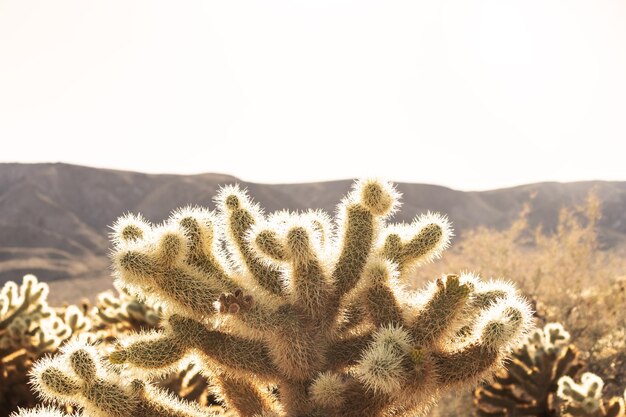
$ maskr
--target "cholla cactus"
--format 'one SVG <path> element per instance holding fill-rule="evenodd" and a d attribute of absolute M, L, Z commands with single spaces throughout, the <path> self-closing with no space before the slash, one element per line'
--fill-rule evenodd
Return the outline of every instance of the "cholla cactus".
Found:
<path fill-rule="evenodd" d="M 110 359 L 150 376 L 165 373 L 191 353 L 200 356 L 204 367 L 222 381 L 224 402 L 242 416 L 276 412 L 288 416 L 381 416 L 395 413 L 420 414 L 443 389 L 474 383 L 492 373 L 529 326 L 530 310 L 510 286 L 502 283 L 484 283 L 472 276 L 447 275 L 419 294 L 407 293 L 401 284 L 416 266 L 437 257 L 448 244 L 451 233 L 446 218 L 431 214 L 417 218 L 411 225 L 388 225 L 384 222 L 398 207 L 398 194 L 390 184 L 374 180 L 358 181 L 350 195 L 340 204 L 336 226 L 323 212 L 294 213 L 278 212 L 266 217 L 239 187 L 224 187 L 216 199 L 218 213 L 189 208 L 177 211 L 163 226 L 152 226 L 139 216 L 126 216 L 116 223 L 113 260 L 119 283 L 135 294 L 163 303 L 166 315 L 165 330 L 138 335 L 124 340 Z M 278 388 L 277 404 L 269 397 L 265 387 L 275 384 Z M 465 328 L 463 340 L 457 334 Z"/>
<path fill-rule="evenodd" d="M 88 331 L 91 327 L 91 320 L 74 304 L 58 310 L 50 308 L 47 303 L 48 287 L 46 283 L 39 282 L 34 275 L 26 275 L 20 288 L 12 281 L 7 282 L 0 293 L 0 351 L 6 351 L 13 352 L 20 349 L 26 349 L 33 357 L 37 357 L 44 353 L 56 350 L 62 342 L 74 334 Z"/>
<path fill-rule="evenodd" d="M 570 335 L 559 323 L 549 323 L 542 329 L 534 329 L 523 344 L 512 352 L 512 360 L 507 364 L 505 369 L 497 373 L 493 381 L 489 385 L 479 388 L 474 392 L 476 409 L 476 414 L 481 417 L 494 416 L 520 416 L 529 415 L 547 417 L 559 415 L 559 411 L 554 399 L 557 389 L 557 383 L 560 378 L 567 375 L 572 376 L 582 367 L 582 363 L 578 360 L 578 353 L 574 346 L 569 345 Z"/>
<path fill-rule="evenodd" d="M 562 410 L 565 415 L 572 416 L 597 417 L 624 417 L 626 412 L 625 407 L 625 399 L 616 397 L 607 402 L 602 399 L 602 391 L 604 384 L 603 380 L 598 376 L 592 373 L 587 372 L 582 375 L 580 384 L 576 383 L 571 377 L 567 376 L 562 377 L 558 382 L 558 395 L 564 402 Z M 626 391 L 624 395 L 626 399 Z"/>
<path fill-rule="evenodd" d="M 56 348 L 62 338 L 49 330 L 55 330 L 63 335 L 65 331 L 53 310 L 48 307 L 46 300 L 48 292 L 47 284 L 38 282 L 36 277 L 32 275 L 25 275 L 22 285 L 18 287 L 14 282 L 10 281 L 6 283 L 0 292 L 0 350 L 7 351 L 13 351 L 24 348 L 35 353 L 39 353 Z"/>
<path fill-rule="evenodd" d="M 445 217 L 428 213 L 410 224 L 388 225 L 386 221 L 398 207 L 398 194 L 391 184 L 373 180 L 359 181 L 339 206 L 336 224 L 318 210 L 299 213 L 278 212 L 266 217 L 239 187 L 223 187 L 216 200 L 217 213 L 197 208 L 181 209 L 162 225 L 153 226 L 139 216 L 125 215 L 114 227 L 113 261 L 118 283 L 133 294 L 164 307 L 164 329 L 144 332 L 122 340 L 108 359 L 143 378 L 166 374 L 192 355 L 212 380 L 231 415 L 305 417 L 327 416 L 370 417 L 397 415 L 421 415 L 444 390 L 473 384 L 492 375 L 530 326 L 531 310 L 510 285 L 499 282 L 483 282 L 471 275 L 446 275 L 419 293 L 411 293 L 402 286 L 418 264 L 435 259 L 448 245 L 452 231 Z M 107 406 L 104 396 L 89 396 L 84 376 L 70 376 L 47 364 L 54 374 L 59 393 L 66 396 L 80 393 L 89 404 L 88 414 Z M 117 415 L 132 416 L 137 413 L 129 407 L 116 409 Z M 122 403 L 131 394 L 122 387 L 118 390 Z"/>

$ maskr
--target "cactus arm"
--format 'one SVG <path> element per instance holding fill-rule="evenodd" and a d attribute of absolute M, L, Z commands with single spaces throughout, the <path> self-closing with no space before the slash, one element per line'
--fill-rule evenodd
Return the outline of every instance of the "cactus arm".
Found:
<path fill-rule="evenodd" d="M 289 416 L 294 416 L 311 417 L 312 404 L 309 398 L 308 387 L 307 381 L 297 380 L 285 380 L 282 385 L 284 388 L 278 393 L 286 406 L 284 410 L 285 414 Z"/>
<path fill-rule="evenodd" d="M 402 310 L 399 305 L 393 291 L 388 285 L 380 284 L 376 284 L 368 289 L 365 302 L 374 323 L 377 327 L 386 325 L 403 324 L 404 320 L 402 314 Z"/>
<path fill-rule="evenodd" d="M 367 317 L 367 313 L 366 309 L 361 302 L 352 301 L 348 301 L 340 313 L 340 315 L 333 330 L 339 335 L 349 334 L 353 329 L 364 322 Z"/>
<path fill-rule="evenodd" d="M 362 273 L 374 239 L 374 217 L 372 213 L 364 207 L 357 205 L 351 205 L 346 208 L 345 232 L 342 240 L 343 247 L 333 273 L 334 282 L 336 282 L 338 294 L 341 295 L 345 294 L 355 286 Z"/>
<path fill-rule="evenodd" d="M 398 194 L 390 184 L 371 180 L 364 180 L 356 183 L 352 192 L 341 204 L 339 210 L 341 221 L 340 227 L 341 231 L 341 246 L 338 258 L 332 274 L 336 287 L 337 294 L 340 299 L 356 286 L 362 274 L 380 228 L 382 219 L 394 212 L 397 204 Z"/>
<path fill-rule="evenodd" d="M 220 242 L 216 235 L 215 226 L 217 219 L 213 214 L 203 209 L 197 209 L 187 208 L 178 211 L 170 218 L 170 222 L 177 224 L 183 229 L 187 237 L 189 250 L 187 256 L 186 263 L 196 267 L 205 274 L 212 280 L 220 284 L 220 288 L 224 291 L 233 291 L 238 288 L 238 284 L 227 272 L 225 267 L 226 261 L 220 249 Z"/>
<path fill-rule="evenodd" d="M 280 262 L 285 262 L 289 260 L 288 252 L 276 231 L 268 229 L 264 229 L 257 232 L 254 237 L 254 244 L 257 251 L 271 259 Z"/>
<path fill-rule="evenodd" d="M 242 416 L 253 416 L 259 414 L 268 413 L 272 411 L 272 400 L 269 395 L 260 391 L 258 387 L 250 381 L 238 378 L 234 378 L 225 374 L 220 374 L 214 378 L 214 382 L 217 396 L 227 407 Z"/>
<path fill-rule="evenodd" d="M 284 287 L 280 270 L 262 261 L 255 255 L 247 238 L 254 225 L 260 221 L 262 216 L 260 210 L 251 204 L 247 195 L 237 187 L 227 187 L 222 189 L 216 200 L 222 216 L 223 222 L 226 226 L 227 238 L 225 242 L 228 250 L 238 262 L 241 268 L 247 270 L 257 283 L 268 292 L 275 295 L 284 295 Z"/>
<path fill-rule="evenodd" d="M 623 417 L 626 415 L 626 411 L 625 400 L 617 397 L 610 400 L 604 411 L 604 417 Z"/>
<path fill-rule="evenodd" d="M 557 360 L 555 369 L 554 374 L 558 377 L 565 375 L 575 375 L 582 367 L 582 363 L 577 361 L 578 356 L 578 352 L 574 346 L 571 345 L 566 347 L 564 352 L 561 354 Z"/>
<path fill-rule="evenodd" d="M 63 412 L 56 408 L 40 405 L 35 408 L 31 409 L 18 409 L 18 411 L 11 414 L 10 417 L 85 417 L 81 414 L 74 414 L 70 415 Z"/>
<path fill-rule="evenodd" d="M 438 352 L 433 355 L 434 362 L 439 374 L 439 383 L 446 386 L 461 382 L 468 380 L 476 380 L 488 369 L 497 363 L 498 359 L 498 352 L 478 343 L 460 350 L 452 352 Z"/>
<path fill-rule="evenodd" d="M 452 234 L 450 224 L 446 217 L 433 213 L 429 213 L 417 218 L 409 225 L 402 224 L 389 226 L 384 237 L 384 243 L 380 251 L 382 255 L 397 265 L 399 271 L 402 277 L 415 266 L 438 257 L 444 249 L 448 247 Z"/>
<path fill-rule="evenodd" d="M 337 416 L 354 417 L 374 417 L 382 415 L 382 414 L 390 402 L 390 397 L 379 392 L 373 392 L 367 389 L 363 384 L 358 381 L 350 379 L 345 385 L 343 396 L 343 406 Z"/>
<path fill-rule="evenodd" d="M 112 352 L 109 358 L 111 362 L 116 364 L 127 363 L 146 372 L 154 370 L 162 374 L 171 369 L 185 356 L 185 349 L 173 335 L 160 334 L 149 334 L 127 339 L 127 346 Z"/>
<path fill-rule="evenodd" d="M 476 381 L 494 368 L 498 367 L 502 359 L 502 352 L 506 352 L 511 344 L 515 344 L 524 334 L 529 325 L 531 318 L 530 309 L 527 303 L 521 300 L 512 301 L 504 300 L 483 312 L 482 318 L 474 330 L 475 341 L 464 347 L 451 351 L 434 350 L 433 358 L 438 375 L 439 382 L 445 386 L 453 385 L 461 382 Z"/>
<path fill-rule="evenodd" d="M 1 321 L 0 322 L 0 331 L 4 331 L 14 320 L 28 309 L 31 303 L 26 295 L 23 301 L 18 308 L 17 308 Z"/>
<path fill-rule="evenodd" d="M 135 396 L 138 397 L 137 404 L 131 417 L 218 417 L 218 415 L 200 407 L 192 402 L 184 401 L 169 393 L 161 390 L 152 386 L 148 386 L 137 380 L 132 383 Z"/>
<path fill-rule="evenodd" d="M 177 264 L 164 264 L 156 254 L 148 252 L 148 248 L 142 251 L 134 248 L 130 248 L 126 250 L 122 249 L 115 254 L 114 260 L 122 285 L 128 285 L 140 288 L 154 298 L 167 301 L 183 311 L 187 311 L 191 315 L 213 315 L 214 311 L 213 303 L 221 292 L 217 286 L 202 277 L 197 271 L 188 266 Z"/>
<path fill-rule="evenodd" d="M 315 321 L 319 321 L 327 317 L 325 309 L 330 293 L 330 288 L 326 272 L 319 260 L 316 252 L 312 246 L 311 237 L 308 231 L 303 227 L 293 227 L 287 234 L 285 241 L 285 246 L 289 252 L 291 260 L 291 278 L 293 289 L 294 305 L 304 310 L 308 317 Z"/>
<path fill-rule="evenodd" d="M 470 285 L 461 283 L 459 275 L 449 275 L 444 279 L 438 279 L 436 283 L 436 287 L 428 301 L 415 318 L 410 325 L 411 334 L 418 345 L 428 345 L 437 341 L 448 329 L 453 321 L 458 318 L 472 289 Z"/>
<path fill-rule="evenodd" d="M 378 327 L 388 325 L 399 325 L 404 324 L 403 312 L 393 287 L 398 287 L 397 281 L 393 283 L 394 275 L 397 275 L 393 265 L 384 259 L 377 258 L 371 261 L 366 267 L 364 273 L 364 277 L 367 287 L 365 291 L 363 303 L 375 326 Z"/>
<path fill-rule="evenodd" d="M 260 378 L 268 380 L 274 380 L 277 375 L 276 369 L 268 348 L 265 343 L 258 341 L 244 339 L 231 335 L 216 331 L 206 331 L 201 336 L 199 341 L 198 350 L 211 360 L 217 364 L 225 367 L 235 375 L 240 375 L 243 377 L 253 374 Z"/>

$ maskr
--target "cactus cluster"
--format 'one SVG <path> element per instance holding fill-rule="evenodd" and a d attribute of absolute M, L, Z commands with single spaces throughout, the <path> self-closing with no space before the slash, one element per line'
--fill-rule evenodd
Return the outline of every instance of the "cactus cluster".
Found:
<path fill-rule="evenodd" d="M 92 309 L 91 314 L 94 317 L 98 327 L 105 329 L 111 333 L 123 333 L 131 331 L 138 331 L 142 329 L 148 329 L 155 328 L 160 324 L 162 312 L 160 308 L 144 302 L 129 294 L 123 289 L 117 289 L 117 295 L 110 291 L 106 291 L 99 294 L 96 299 L 96 306 Z"/>
<path fill-rule="evenodd" d="M 559 323 L 549 323 L 542 329 L 536 329 L 530 333 L 526 341 L 514 350 L 511 355 L 511 361 L 507 363 L 506 368 L 498 372 L 490 384 L 476 389 L 474 393 L 474 400 L 476 408 L 476 415 L 480 417 L 499 416 L 532 416 L 553 417 L 559 415 L 559 410 L 555 398 L 559 378 L 569 375 L 574 376 L 583 365 L 578 359 L 578 353 L 575 347 L 569 344 L 570 336 Z"/>
<path fill-rule="evenodd" d="M 372 417 L 398 415 L 422 415 L 443 391 L 472 384 L 492 375 L 531 325 L 530 307 L 509 283 L 482 280 L 470 274 L 442 276 L 421 292 L 410 292 L 403 285 L 420 264 L 434 259 L 448 246 L 452 231 L 446 218 L 432 213 L 417 218 L 410 224 L 387 224 L 387 220 L 399 207 L 399 194 L 391 184 L 376 180 L 358 181 L 338 207 L 336 222 L 320 211 L 263 213 L 238 186 L 224 187 L 216 198 L 216 212 L 197 207 L 178 210 L 164 224 L 154 225 L 137 215 L 126 215 L 114 225 L 113 260 L 118 286 L 162 309 L 163 329 L 144 331 L 122 339 L 108 358 L 115 368 L 103 365 L 89 345 L 68 344 L 60 357 L 40 363 L 33 377 L 39 390 L 50 400 L 75 402 L 89 416 L 191 416 L 212 414 L 164 396 L 146 381 L 169 372 L 191 358 L 211 381 L 229 415 L 235 416 L 335 417 Z M 127 384 L 120 375 L 134 375 L 138 378 Z"/>
<path fill-rule="evenodd" d="M 0 291 L 0 414 L 7 414 L 18 406 L 32 405 L 36 401 L 29 388 L 27 375 L 34 361 L 46 353 L 53 352 L 66 340 L 74 334 L 87 331 L 91 328 L 91 321 L 79 307 L 73 305 L 56 310 L 47 305 L 48 285 L 39 281 L 32 275 L 26 275 L 21 285 L 11 281 L 7 282 Z"/>
<path fill-rule="evenodd" d="M 47 303 L 48 288 L 47 284 L 38 282 L 37 278 L 32 275 L 26 275 L 21 286 L 11 281 L 7 282 L 0 292 L 0 351 L 14 351 L 22 348 L 36 355 L 56 349 L 60 343 L 71 335 L 72 328 L 66 325 L 62 317 L 58 316 L 55 311 L 50 308 Z"/>
<path fill-rule="evenodd" d="M 28 377 L 34 362 L 45 354 L 55 354 L 60 346 L 75 335 L 81 335 L 83 341 L 96 342 L 99 351 L 103 354 L 109 353 L 117 337 L 132 331 L 154 328 L 160 323 L 160 309 L 144 303 L 119 289 L 117 295 L 110 291 L 100 293 L 97 297 L 96 305 L 91 307 L 88 301 L 84 300 L 78 305 L 65 305 L 61 307 L 52 307 L 47 304 L 48 286 L 32 275 L 26 275 L 21 286 L 11 281 L 7 282 L 0 292 L 0 318 L 2 322 L 0 333 L 0 415 L 8 415 L 18 407 L 33 406 L 39 401 L 33 396 Z M 173 372 L 161 381 L 159 385 L 180 396 L 206 405 L 213 397 L 209 397 L 210 392 L 205 379 L 197 371 L 196 367 L 185 366 Z"/>
<path fill-rule="evenodd" d="M 604 384 L 603 380 L 598 376 L 592 373 L 587 372 L 582 374 L 580 383 L 576 383 L 571 377 L 567 376 L 562 377 L 558 382 L 558 396 L 563 400 L 562 411 L 564 415 L 576 417 L 580 416 L 587 417 L 624 417 L 626 414 L 625 399 L 626 401 L 626 390 L 623 398 L 616 397 L 606 402 L 602 396 L 602 391 Z"/>

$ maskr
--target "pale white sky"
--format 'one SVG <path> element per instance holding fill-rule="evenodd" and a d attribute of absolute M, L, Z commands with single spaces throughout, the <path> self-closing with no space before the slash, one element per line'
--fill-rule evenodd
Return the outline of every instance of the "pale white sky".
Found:
<path fill-rule="evenodd" d="M 262 0 L 256 1 L 0 0 L 0 162 L 32 162 L 55 161 L 141 171 L 182 173 L 223 172 L 256 182 L 300 182 L 375 175 L 395 180 L 439 184 L 461 189 L 485 189 L 546 180 L 566 181 L 592 179 L 626 180 L 626 0 L 393 0 Z"/>

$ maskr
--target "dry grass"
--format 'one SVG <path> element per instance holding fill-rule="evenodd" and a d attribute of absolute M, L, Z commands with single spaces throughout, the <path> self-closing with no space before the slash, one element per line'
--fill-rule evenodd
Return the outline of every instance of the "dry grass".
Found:
<path fill-rule="evenodd" d="M 600 200 L 590 193 L 584 206 L 562 209 L 556 230 L 546 231 L 542 227 L 530 228 L 527 220 L 531 204 L 530 202 L 508 229 L 500 231 L 486 228 L 479 228 L 465 234 L 440 261 L 422 268 L 416 283 L 441 273 L 468 270 L 479 274 L 484 277 L 505 278 L 515 282 L 536 306 L 538 326 L 550 321 L 560 321 L 572 335 L 572 342 L 581 350 L 590 370 L 599 374 L 606 380 L 606 393 L 615 394 L 621 393 L 626 385 L 626 259 L 623 249 L 600 250 L 596 230 L 601 211 Z M 432 416 L 471 416 L 469 394 L 465 395 L 444 399 Z"/>

